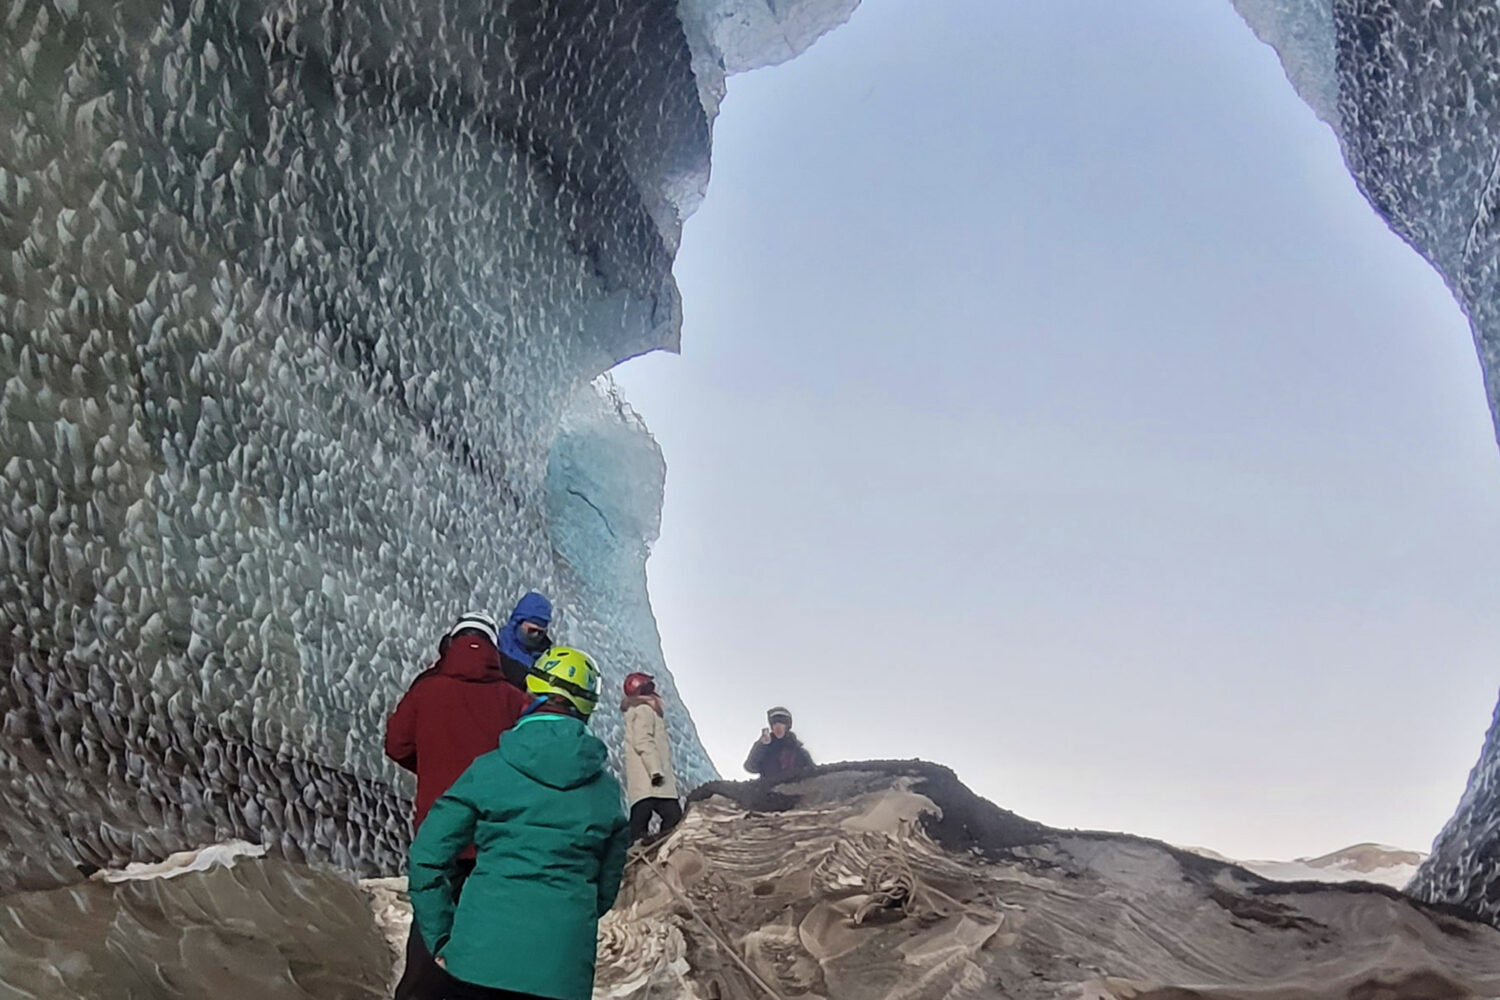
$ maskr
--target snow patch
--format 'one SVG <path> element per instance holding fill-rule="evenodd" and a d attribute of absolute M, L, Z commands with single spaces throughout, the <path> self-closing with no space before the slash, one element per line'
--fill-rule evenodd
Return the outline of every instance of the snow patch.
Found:
<path fill-rule="evenodd" d="M 358 885 L 368 898 L 373 917 L 385 940 L 392 956 L 392 970 L 390 984 L 392 991 L 404 972 L 406 946 L 413 918 L 405 876 L 361 879 Z"/>
<path fill-rule="evenodd" d="M 241 840 L 232 840 L 196 849 L 173 853 L 162 861 L 153 863 L 141 862 L 132 863 L 121 869 L 107 869 L 96 872 L 90 877 L 94 880 L 113 883 L 142 880 L 174 878 L 187 873 L 204 871 L 217 867 L 232 867 L 239 858 L 260 858 L 266 855 L 266 847 Z"/>
<path fill-rule="evenodd" d="M 1271 881 L 1340 883 L 1358 881 L 1380 884 L 1403 890 L 1427 856 L 1420 852 L 1372 843 L 1365 843 L 1344 848 L 1322 856 L 1298 858 L 1290 861 L 1234 859 L 1206 848 L 1188 847 L 1184 849 L 1204 857 L 1239 866 Z"/>

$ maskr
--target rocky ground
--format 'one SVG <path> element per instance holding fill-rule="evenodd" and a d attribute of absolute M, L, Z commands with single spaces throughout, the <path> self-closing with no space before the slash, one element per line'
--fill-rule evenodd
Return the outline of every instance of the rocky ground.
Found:
<path fill-rule="evenodd" d="M 1065 1000 L 1474 1000 L 1500 996 L 1500 931 L 1371 883 L 1273 882 L 1233 864 L 1137 837 L 1044 828 L 976 797 L 945 768 L 918 762 L 838 764 L 776 787 L 719 782 L 698 790 L 683 824 L 670 839 L 631 860 L 620 902 L 602 924 L 597 1000 L 956 1000 L 963 997 Z M 96 879 L 70 888 L 0 897 L 0 998 L 368 998 L 388 996 L 393 954 L 407 920 L 398 880 L 356 884 L 345 875 L 271 859 L 239 857 L 230 866 L 114 883 Z"/>
<path fill-rule="evenodd" d="M 991 997 L 1015 1000 L 1453 1000 L 1500 996 L 1500 931 L 1412 901 L 1385 885 L 1272 882 L 1237 867 L 1148 840 L 1121 835 L 1052 830 L 1018 817 L 974 796 L 945 769 L 915 762 L 841 765 L 772 789 L 723 782 L 700 790 L 681 830 L 652 855 L 635 862 L 622 899 L 603 926 L 599 995 L 624 1000 L 799 997 L 844 1000 Z"/>

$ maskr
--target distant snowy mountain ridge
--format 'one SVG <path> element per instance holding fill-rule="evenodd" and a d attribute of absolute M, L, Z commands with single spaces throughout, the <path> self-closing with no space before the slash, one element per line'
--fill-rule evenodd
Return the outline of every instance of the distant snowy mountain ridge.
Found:
<path fill-rule="evenodd" d="M 1308 881 L 1327 882 L 1360 881 L 1386 885 L 1400 889 L 1404 888 L 1427 857 L 1426 853 L 1373 843 L 1360 843 L 1321 856 L 1287 861 L 1259 860 L 1237 860 L 1205 848 L 1191 847 L 1186 849 L 1203 856 L 1238 865 L 1267 879 L 1286 882 Z"/>

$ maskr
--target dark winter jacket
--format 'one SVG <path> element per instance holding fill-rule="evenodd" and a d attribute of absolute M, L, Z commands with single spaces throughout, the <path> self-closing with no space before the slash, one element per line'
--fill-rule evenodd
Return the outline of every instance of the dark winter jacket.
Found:
<path fill-rule="evenodd" d="M 530 714 L 501 738 L 499 749 L 479 757 L 432 809 L 410 848 L 409 885 L 414 917 L 422 938 L 456 978 L 482 986 L 561 1000 L 588 1000 L 592 995 L 598 920 L 613 904 L 621 882 L 629 836 L 618 783 L 606 770 L 607 750 L 582 722 L 569 716 Z M 455 860 L 469 841 L 478 845 L 477 865 L 465 883 L 456 906 L 451 882 Z"/>
<path fill-rule="evenodd" d="M 527 673 L 539 656 L 541 651 L 533 652 L 527 649 L 520 640 L 519 627 L 525 621 L 545 627 L 550 625 L 553 610 L 550 601 L 543 595 L 533 591 L 523 596 L 513 610 L 509 618 L 499 631 L 499 649 L 502 656 L 502 668 L 506 679 L 519 688 L 525 690 Z"/>
<path fill-rule="evenodd" d="M 483 636 L 467 634 L 453 638 L 436 664 L 417 677 L 387 722 L 384 753 L 399 765 L 416 773 L 417 787 L 414 808 L 414 828 L 419 828 L 432 803 L 460 776 L 475 758 L 494 749 L 501 733 L 515 724 L 532 700 L 503 679 L 497 649 Z"/>
<path fill-rule="evenodd" d="M 762 779 L 772 781 L 794 772 L 814 767 L 810 755 L 795 734 L 788 731 L 784 737 L 778 738 L 773 737 L 769 743 L 763 743 L 758 740 L 753 744 L 744 765 L 746 771 L 760 775 Z"/>

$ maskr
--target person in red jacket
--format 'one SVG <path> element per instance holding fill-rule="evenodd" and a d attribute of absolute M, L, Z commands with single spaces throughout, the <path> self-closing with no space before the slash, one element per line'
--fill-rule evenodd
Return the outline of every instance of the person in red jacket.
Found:
<path fill-rule="evenodd" d="M 460 617 L 440 643 L 438 660 L 414 680 L 386 724 L 385 754 L 403 768 L 416 773 L 417 787 L 414 802 L 413 831 L 419 827 L 431 806 L 478 757 L 496 749 L 502 732 L 512 727 L 530 705 L 531 698 L 505 680 L 497 643 L 498 631 L 494 619 L 482 613 L 470 613 Z M 406 968 L 394 994 L 397 1000 L 440 1000 L 448 980 L 429 952 L 414 924 L 408 936 Z M 470 845 L 461 857 L 453 891 L 457 894 L 474 864 L 474 848 Z"/>

